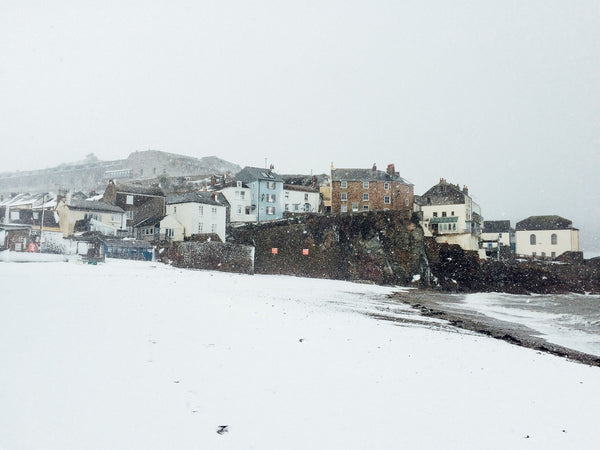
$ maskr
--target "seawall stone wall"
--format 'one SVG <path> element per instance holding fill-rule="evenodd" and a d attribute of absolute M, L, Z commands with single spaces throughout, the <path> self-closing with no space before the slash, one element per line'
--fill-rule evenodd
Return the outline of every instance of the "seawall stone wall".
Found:
<path fill-rule="evenodd" d="M 410 221 L 404 213 L 393 211 L 383 211 L 331 216 L 315 215 L 275 222 L 248 225 L 230 230 L 230 241 L 255 246 L 255 273 L 282 274 L 321 278 L 352 280 L 363 280 L 381 284 L 410 284 L 415 274 L 426 285 L 429 278 L 429 269 L 423 242 L 422 228 Z"/>
<path fill-rule="evenodd" d="M 250 274 L 254 274 L 254 248 L 250 246 L 216 242 L 200 242 L 190 241 L 175 243 L 167 249 L 167 258 L 173 266 L 180 267 L 209 270 L 214 270 Z"/>

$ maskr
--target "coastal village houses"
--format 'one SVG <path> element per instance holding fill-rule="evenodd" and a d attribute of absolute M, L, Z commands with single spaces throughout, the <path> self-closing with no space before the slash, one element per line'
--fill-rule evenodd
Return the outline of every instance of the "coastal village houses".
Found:
<path fill-rule="evenodd" d="M 496 220 L 494 221 L 484 221 L 483 228 L 480 239 L 481 239 L 481 246 L 484 251 L 485 250 L 487 258 L 494 258 L 498 257 L 498 249 L 505 249 L 502 251 L 508 251 L 513 254 L 515 250 L 515 232 L 513 228 L 511 228 L 510 220 Z"/>
<path fill-rule="evenodd" d="M 125 211 L 119 207 L 105 202 L 85 200 L 71 200 L 69 203 L 65 197 L 58 199 L 56 210 L 59 217 L 59 224 L 63 237 L 68 237 L 80 232 L 91 231 L 96 231 L 106 235 L 114 236 L 121 235 L 125 232 L 126 227 Z"/>
<path fill-rule="evenodd" d="M 212 234 L 217 235 L 221 241 L 225 242 L 226 236 L 227 204 L 225 198 L 214 192 L 194 192 L 182 194 L 167 195 L 166 206 L 167 216 L 161 220 L 160 225 L 161 239 L 176 240 L 180 241 L 193 235 Z"/>
<path fill-rule="evenodd" d="M 516 255 L 536 258 L 555 258 L 566 252 L 579 252 L 579 229 L 572 227 L 572 221 L 556 215 L 549 215 L 545 216 L 531 216 L 521 221 L 516 223 Z"/>
<path fill-rule="evenodd" d="M 245 184 L 241 181 L 237 180 L 238 181 L 227 182 L 222 188 L 218 190 L 226 199 L 230 206 L 229 215 L 229 222 L 233 224 L 238 224 L 252 222 L 256 222 L 257 220 L 256 210 L 252 206 L 252 190 Z"/>
<path fill-rule="evenodd" d="M 315 213 L 320 211 L 320 193 L 316 188 L 309 186 L 294 185 L 288 184 L 284 184 L 283 190 L 284 196 L 284 208 L 285 212 L 296 213 Z"/>
<path fill-rule="evenodd" d="M 138 238 L 150 239 L 154 238 L 155 231 L 160 220 L 165 216 L 166 206 L 165 193 L 157 186 L 148 186 L 138 185 L 131 183 L 117 183 L 113 180 L 110 180 L 105 190 L 102 201 L 119 207 L 125 211 L 127 221 L 126 228 L 129 235 Z"/>
<path fill-rule="evenodd" d="M 426 236 L 434 236 L 437 242 L 441 243 L 456 244 L 465 250 L 479 251 L 480 247 L 479 243 L 483 222 L 480 206 L 472 200 L 465 185 L 461 190 L 458 185 L 453 185 L 442 178 L 438 183 L 418 198 L 419 208 L 422 214 L 421 223 Z"/>
<path fill-rule="evenodd" d="M 375 163 L 371 169 L 337 169 L 331 168 L 331 213 L 338 213 L 387 210 L 393 210 L 411 212 L 413 208 L 414 198 L 414 188 L 413 184 L 404 179 L 395 170 L 394 164 L 390 164 L 385 172 L 378 170 Z"/>
<path fill-rule="evenodd" d="M 264 169 L 253 167 L 244 167 L 236 176 L 237 180 L 240 181 L 248 187 L 251 193 L 251 213 L 256 214 L 256 222 L 280 219 L 283 217 L 284 208 L 283 189 L 283 179 L 273 171 L 272 165 L 270 169 Z"/>

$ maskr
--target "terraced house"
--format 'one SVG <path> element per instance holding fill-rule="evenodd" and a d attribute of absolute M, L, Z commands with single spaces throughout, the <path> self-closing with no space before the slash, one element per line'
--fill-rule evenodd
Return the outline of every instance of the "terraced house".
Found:
<path fill-rule="evenodd" d="M 414 204 L 414 188 L 413 184 L 401 177 L 395 170 L 394 164 L 388 165 L 386 171 L 377 170 L 375 163 L 371 169 L 335 169 L 331 168 L 331 213 L 340 213 L 385 210 L 394 210 L 411 212 Z"/>

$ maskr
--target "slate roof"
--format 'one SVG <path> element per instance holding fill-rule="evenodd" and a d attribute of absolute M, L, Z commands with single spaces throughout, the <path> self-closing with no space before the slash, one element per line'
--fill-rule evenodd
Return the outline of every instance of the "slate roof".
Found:
<path fill-rule="evenodd" d="M 284 190 L 297 191 L 313 193 L 318 193 L 319 191 L 311 186 L 294 185 L 288 184 L 284 184 Z"/>
<path fill-rule="evenodd" d="M 360 182 L 368 181 L 397 181 L 406 184 L 412 184 L 398 174 L 391 175 L 385 171 L 369 169 L 363 169 L 341 168 L 332 170 L 332 181 L 362 181 Z"/>
<path fill-rule="evenodd" d="M 548 215 L 546 216 L 531 216 L 517 223 L 516 228 L 517 231 L 530 230 L 551 230 L 572 229 L 572 221 L 561 217 L 557 215 Z"/>
<path fill-rule="evenodd" d="M 253 167 L 245 167 L 236 175 L 236 179 L 244 183 L 248 183 L 253 182 L 259 180 L 264 180 L 268 181 L 283 182 L 282 177 L 271 170 Z"/>
<path fill-rule="evenodd" d="M 164 197 L 165 195 L 161 188 L 157 186 L 146 186 L 131 184 L 122 184 L 118 183 L 120 184 L 115 184 L 115 191 L 119 193 L 124 193 L 141 194 L 157 196 Z"/>
<path fill-rule="evenodd" d="M 166 203 L 169 204 L 192 203 L 198 203 L 211 205 L 218 206 L 227 206 L 222 203 L 212 199 L 212 193 L 208 192 L 190 192 L 192 193 L 175 194 L 171 194 L 166 197 Z"/>
<path fill-rule="evenodd" d="M 511 231 L 510 220 L 498 220 L 496 221 L 484 221 L 483 228 L 483 233 L 507 233 Z"/>
<path fill-rule="evenodd" d="M 121 208 L 117 206 L 104 202 L 97 201 L 79 200 L 72 200 L 70 204 L 68 205 L 70 209 L 74 209 L 94 211 L 114 212 L 119 213 L 124 213 L 125 211 Z"/>

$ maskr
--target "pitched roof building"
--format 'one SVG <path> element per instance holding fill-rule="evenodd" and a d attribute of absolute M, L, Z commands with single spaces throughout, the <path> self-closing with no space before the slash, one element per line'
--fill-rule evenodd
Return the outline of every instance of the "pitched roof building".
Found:
<path fill-rule="evenodd" d="M 383 210 L 399 210 L 408 212 L 412 211 L 414 200 L 414 185 L 400 176 L 399 172 L 396 172 L 394 164 L 389 164 L 386 171 L 378 170 L 375 163 L 371 169 L 335 169 L 331 168 L 331 213 L 338 213 Z"/>

